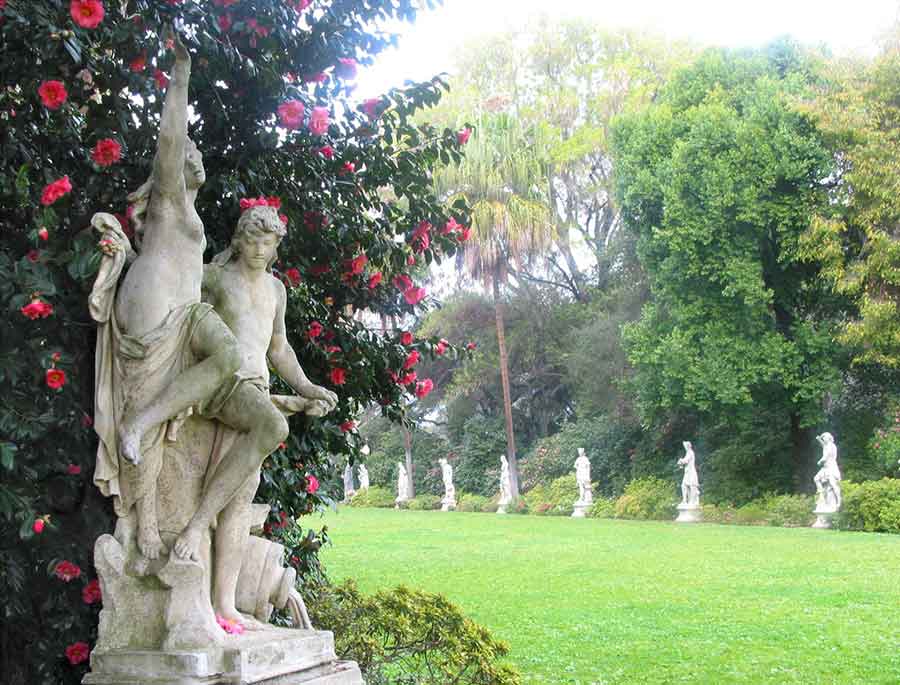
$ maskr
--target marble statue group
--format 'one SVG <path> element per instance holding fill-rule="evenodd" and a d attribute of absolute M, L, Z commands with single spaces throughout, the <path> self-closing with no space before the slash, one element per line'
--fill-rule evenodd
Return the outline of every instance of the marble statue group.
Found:
<path fill-rule="evenodd" d="M 112 500 L 118 518 L 114 534 L 99 537 L 94 550 L 104 601 L 97 644 L 86 683 L 117 683 L 153 677 L 154 683 L 254 682 L 271 673 L 309 672 L 311 684 L 331 674 L 341 683 L 361 683 L 356 665 L 336 663 L 330 634 L 312 631 L 295 583 L 295 571 L 282 565 L 283 547 L 255 535 L 268 515 L 268 506 L 253 504 L 263 460 L 287 437 L 289 414 L 325 415 L 336 406 L 336 394 L 308 380 L 287 337 L 285 323 L 286 288 L 270 272 L 286 230 L 273 207 L 252 207 L 242 213 L 229 246 L 204 266 L 205 227 L 193 204 L 206 176 L 201 153 L 187 135 L 190 55 L 178 38 L 172 37 L 176 61 L 161 113 L 157 148 L 149 179 L 128 197 L 136 241 L 133 246 L 113 215 L 98 212 L 91 222 L 101 237 L 102 263 L 88 302 L 97 325 L 95 426 L 99 443 L 94 483 Z M 274 608 L 290 608 L 299 630 L 276 628 L 267 622 Z M 297 394 L 270 395 L 269 365 Z"/>

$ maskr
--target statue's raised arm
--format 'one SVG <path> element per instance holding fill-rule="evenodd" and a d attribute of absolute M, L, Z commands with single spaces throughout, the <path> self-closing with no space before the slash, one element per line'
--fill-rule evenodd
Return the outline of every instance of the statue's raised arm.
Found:
<path fill-rule="evenodd" d="M 185 165 L 188 143 L 188 93 L 191 64 L 190 54 L 179 37 L 169 30 L 169 38 L 174 43 L 175 63 L 165 99 L 161 117 L 157 151 L 154 161 L 155 188 L 163 197 L 178 201 L 186 198 Z"/>

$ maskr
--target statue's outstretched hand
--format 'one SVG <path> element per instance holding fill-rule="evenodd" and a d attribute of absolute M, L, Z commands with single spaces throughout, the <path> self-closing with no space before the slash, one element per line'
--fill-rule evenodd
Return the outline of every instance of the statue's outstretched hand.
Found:
<path fill-rule="evenodd" d="M 174 51 L 177 63 L 183 63 L 190 64 L 190 55 L 179 34 L 174 29 L 170 23 L 165 29 L 163 35 L 164 42 L 167 48 L 171 47 Z"/>
<path fill-rule="evenodd" d="M 309 385 L 298 389 L 299 394 L 307 398 L 324 402 L 329 411 L 333 410 L 337 403 L 338 399 L 337 395 L 333 392 L 321 386 L 310 384 Z"/>

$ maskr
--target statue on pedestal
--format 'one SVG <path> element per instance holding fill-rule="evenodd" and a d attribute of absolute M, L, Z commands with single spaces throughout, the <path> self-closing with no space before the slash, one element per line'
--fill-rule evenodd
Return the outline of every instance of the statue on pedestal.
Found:
<path fill-rule="evenodd" d="M 319 417 L 334 409 L 337 395 L 308 381 L 285 334 L 285 286 L 269 272 L 285 229 L 273 207 L 254 207 L 242 214 L 230 246 L 204 268 L 205 235 L 193 203 L 205 176 L 201 154 L 187 136 L 189 52 L 174 36 L 175 66 L 162 111 L 158 146 L 150 179 L 129 197 L 137 252 L 113 215 L 98 213 L 91 222 L 101 235 L 102 263 L 89 299 L 90 312 L 99 325 L 96 355 L 94 427 L 100 439 L 94 481 L 104 495 L 112 497 L 118 518 L 115 535 L 101 535 L 95 546 L 95 560 L 105 601 L 91 671 L 84 683 L 119 683 L 125 674 L 162 683 L 245 682 L 242 666 L 228 674 L 222 657 L 206 659 L 203 673 L 193 671 L 192 654 L 211 649 L 237 650 L 251 661 L 261 640 L 236 638 L 246 630 L 267 635 L 264 641 L 299 646 L 301 633 L 266 625 L 273 608 L 290 608 L 299 627 L 310 628 L 302 600 L 294 587 L 295 570 L 282 567 L 283 546 L 250 534 L 264 525 L 269 506 L 252 504 L 263 460 L 288 436 L 287 415 L 300 412 Z M 275 669 L 284 674 L 309 668 L 308 654 L 285 654 Z M 269 396 L 269 363 L 298 395 Z M 323 670 L 334 660 L 327 633 L 302 633 L 316 638 Z"/>
<path fill-rule="evenodd" d="M 507 508 L 512 501 L 509 465 L 506 455 L 502 454 L 500 458 L 501 462 L 500 479 L 499 478 L 500 496 L 498 502 L 497 514 L 503 514 L 507 513 Z"/>
<path fill-rule="evenodd" d="M 398 508 L 409 500 L 409 485 L 408 474 L 406 469 L 402 462 L 398 462 L 398 472 L 397 487 L 398 495 L 395 501 L 396 508 Z"/>
<path fill-rule="evenodd" d="M 349 502 L 356 492 L 354 487 L 353 472 L 352 466 L 348 462 L 343 472 L 343 502 Z"/>
<path fill-rule="evenodd" d="M 837 459 L 837 448 L 832 435 L 827 431 L 815 438 L 822 447 L 822 456 L 816 463 L 821 467 L 814 477 L 817 493 L 816 507 L 814 512 L 818 518 L 812 527 L 829 528 L 831 518 L 840 508 L 842 501 L 841 483 L 842 478 Z"/>
<path fill-rule="evenodd" d="M 576 472 L 576 479 L 579 492 L 578 498 L 574 503 L 574 507 L 572 517 L 582 518 L 585 517 L 586 510 L 593 504 L 593 499 L 590 469 L 591 467 L 590 462 L 586 455 L 584 448 L 578 448 L 577 452 L 578 456 L 575 461 L 574 465 Z"/>
<path fill-rule="evenodd" d="M 358 472 L 359 488 L 360 491 L 368 489 L 370 485 L 369 474 L 367 468 L 364 464 L 360 464 L 358 468 Z"/>
<path fill-rule="evenodd" d="M 441 501 L 442 507 L 442 511 L 448 511 L 456 508 L 455 487 L 453 483 L 453 468 L 445 458 L 441 458 L 439 461 L 442 473 L 442 477 L 445 493 Z"/>
<path fill-rule="evenodd" d="M 699 522 L 702 515 L 699 501 L 700 493 L 699 481 L 695 463 L 695 455 L 690 441 L 684 441 L 683 446 L 685 450 L 685 455 L 677 461 L 677 465 L 683 468 L 684 472 L 681 485 L 682 501 L 678 506 L 679 513 L 676 522 Z"/>

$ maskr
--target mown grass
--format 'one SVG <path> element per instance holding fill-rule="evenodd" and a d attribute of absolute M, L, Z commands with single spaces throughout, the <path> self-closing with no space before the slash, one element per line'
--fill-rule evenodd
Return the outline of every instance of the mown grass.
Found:
<path fill-rule="evenodd" d="M 900 684 L 900 536 L 814 530 L 537 517 L 529 516 L 403 511 L 349 508 L 324 516 L 334 544 L 322 553 L 332 579 L 355 578 L 364 591 L 404 584 L 445 595 L 511 645 L 510 661 L 522 671 L 525 683 L 611 684 L 652 683 L 855 684 Z"/>

